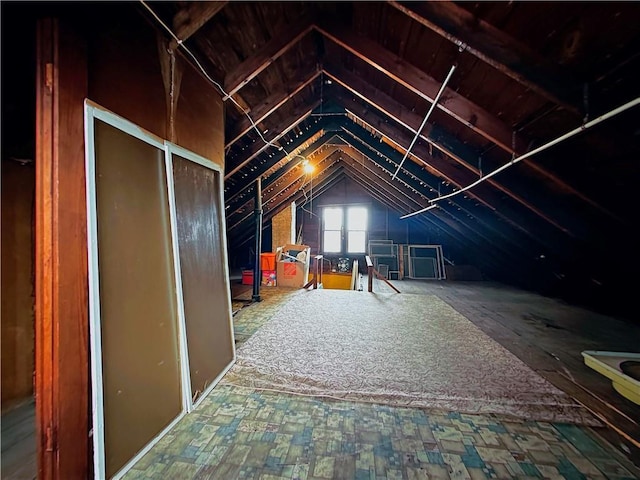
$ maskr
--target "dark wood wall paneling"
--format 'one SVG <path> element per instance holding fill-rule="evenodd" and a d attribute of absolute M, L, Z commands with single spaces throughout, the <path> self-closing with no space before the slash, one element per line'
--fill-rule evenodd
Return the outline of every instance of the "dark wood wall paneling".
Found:
<path fill-rule="evenodd" d="M 116 9 L 112 7 L 100 27 L 91 31 L 90 46 L 89 98 L 104 107 L 162 138 L 170 139 L 169 116 L 166 91 L 163 80 L 157 33 L 138 13 L 129 8 Z M 222 166 L 224 162 L 223 142 L 224 138 L 222 99 L 217 89 L 199 72 L 187 65 L 180 55 L 176 53 L 176 68 L 181 72 L 181 80 L 177 86 L 178 98 L 175 116 L 176 143 Z M 113 9 L 119 13 L 116 19 L 111 18 Z"/>
<path fill-rule="evenodd" d="M 2 412 L 6 411 L 32 397 L 33 393 L 34 347 L 33 249 L 34 221 L 33 215 L 35 188 L 34 164 L 21 165 L 17 162 L 3 159 L 1 177 L 1 208 L 2 231 L 1 254 L 1 342 L 2 367 L 1 384 Z"/>
<path fill-rule="evenodd" d="M 176 131 L 178 144 L 224 167 L 224 130 L 222 98 L 210 83 L 192 68 L 186 68 L 183 75 L 177 107 L 176 118 Z"/>

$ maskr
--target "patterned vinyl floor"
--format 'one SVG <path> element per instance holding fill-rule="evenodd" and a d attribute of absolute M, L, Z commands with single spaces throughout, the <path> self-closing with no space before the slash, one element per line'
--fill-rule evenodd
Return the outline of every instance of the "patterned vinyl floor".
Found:
<path fill-rule="evenodd" d="M 196 410 L 184 418 L 125 475 L 126 479 L 480 479 L 534 479 L 639 479 L 637 470 L 599 437 L 596 429 L 564 424 L 512 420 L 490 415 L 468 415 L 455 412 L 437 414 L 421 409 L 322 399 L 228 385 L 218 385 Z M 234 317 L 236 341 L 242 343 L 271 318 L 282 301 L 291 300 L 299 291 L 264 288 L 262 302 L 244 307 Z"/>

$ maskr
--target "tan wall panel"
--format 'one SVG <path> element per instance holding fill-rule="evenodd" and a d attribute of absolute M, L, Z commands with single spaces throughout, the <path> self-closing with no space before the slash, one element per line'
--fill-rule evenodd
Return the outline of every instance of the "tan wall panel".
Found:
<path fill-rule="evenodd" d="M 1 234 L 1 369 L 1 398 L 3 410 L 33 396 L 34 341 L 33 232 L 33 219 L 35 174 L 33 165 L 23 166 L 14 162 L 2 161 Z"/>
<path fill-rule="evenodd" d="M 296 208 L 294 203 L 281 211 L 272 218 L 272 251 L 276 252 L 277 247 L 289 244 L 296 244 L 295 231 L 295 216 Z"/>
<path fill-rule="evenodd" d="M 98 238 L 104 401 L 106 469 L 109 477 L 116 472 L 180 413 L 182 408 L 175 296 L 166 178 L 163 159 L 164 152 L 97 120 L 95 134 Z"/>
<path fill-rule="evenodd" d="M 173 161 L 178 235 L 187 338 L 192 390 L 192 398 L 196 398 L 202 393 L 233 359 L 233 345 L 227 287 L 224 264 L 226 260 L 223 248 L 223 232 L 221 228 L 221 211 L 218 173 L 174 154 Z"/>

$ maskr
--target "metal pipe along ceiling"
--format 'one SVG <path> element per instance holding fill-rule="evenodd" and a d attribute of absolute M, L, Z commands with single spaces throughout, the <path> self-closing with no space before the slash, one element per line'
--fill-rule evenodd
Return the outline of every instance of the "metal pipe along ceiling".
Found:
<path fill-rule="evenodd" d="M 399 217 L 403 219 L 422 213 L 435 207 L 436 202 L 449 198 L 464 192 L 474 187 L 515 164 L 540 152 L 592 127 L 623 112 L 640 104 L 640 96 L 602 115 L 591 121 L 586 123 L 551 141 L 514 159 L 483 177 L 463 188 L 454 192 L 429 200 L 432 205 L 415 212 Z"/>
<path fill-rule="evenodd" d="M 392 180 L 394 180 L 418 138 L 426 123 L 431 114 L 435 108 L 444 90 L 452 75 L 456 68 L 455 63 L 451 68 L 429 109 L 416 133 L 416 134 L 410 145 L 406 151 L 404 156 L 402 160 L 398 166 L 395 172 L 392 176 Z"/>

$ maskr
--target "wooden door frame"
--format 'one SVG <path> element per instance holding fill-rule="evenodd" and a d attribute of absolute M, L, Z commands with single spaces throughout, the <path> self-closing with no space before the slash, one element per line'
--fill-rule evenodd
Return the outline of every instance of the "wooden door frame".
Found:
<path fill-rule="evenodd" d="M 59 20 L 45 19 L 39 21 L 37 27 L 36 108 L 36 252 L 35 371 L 36 435 L 39 479 L 90 478 L 89 405 L 88 281 L 87 272 L 83 103 L 88 90 L 86 42 L 72 27 Z"/>

